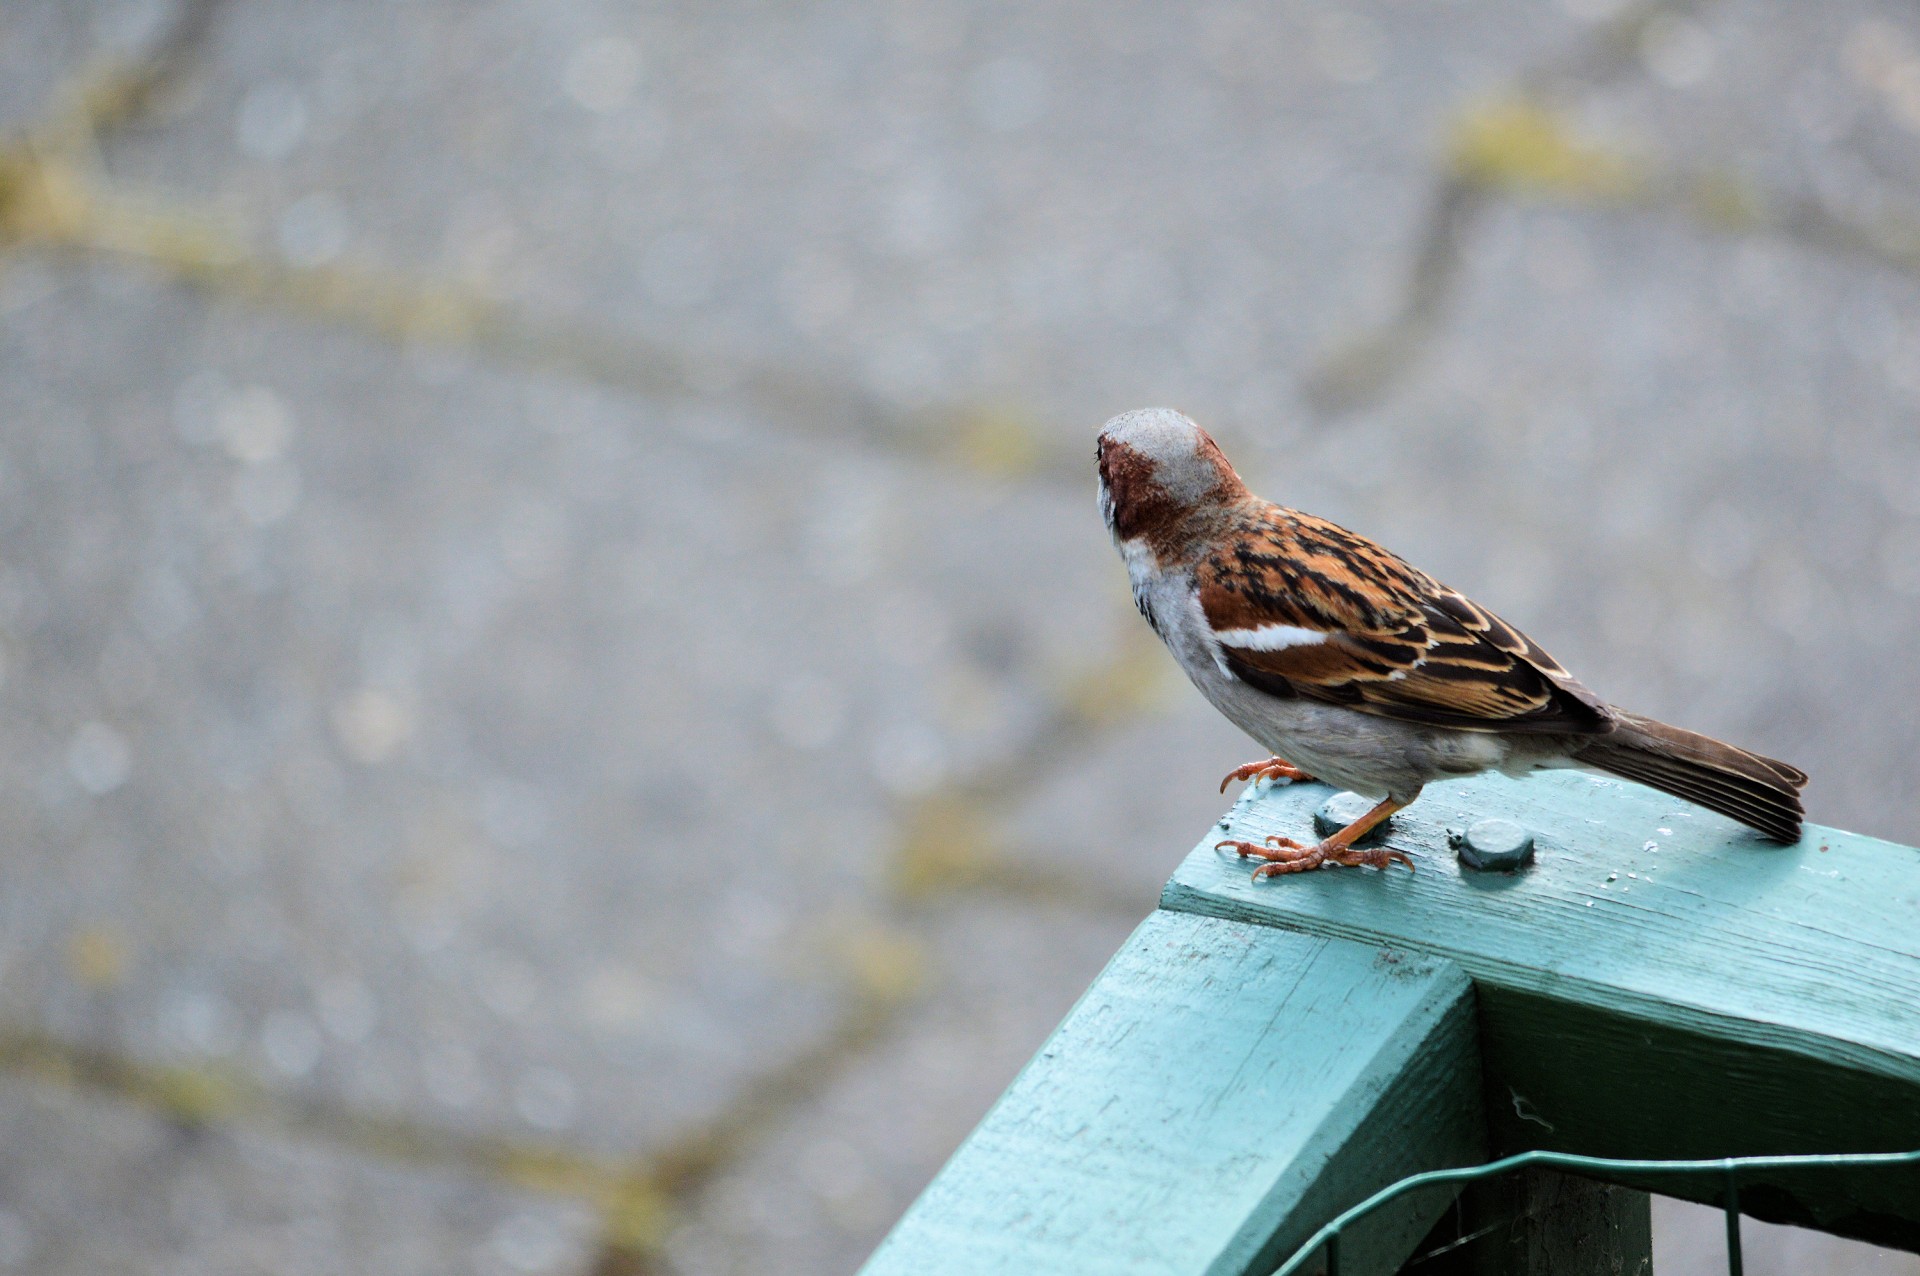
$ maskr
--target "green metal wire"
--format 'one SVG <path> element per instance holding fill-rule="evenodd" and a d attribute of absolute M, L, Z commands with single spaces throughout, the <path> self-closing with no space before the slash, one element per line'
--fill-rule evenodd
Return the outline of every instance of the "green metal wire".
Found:
<path fill-rule="evenodd" d="M 1727 1215 L 1729 1268 L 1733 1276 L 1743 1274 L 1739 1230 L 1739 1174 L 1750 1171 L 1811 1168 L 1886 1168 L 1920 1164 L 1920 1152 L 1739 1157 L 1704 1160 L 1631 1160 L 1594 1157 L 1547 1151 L 1530 1151 L 1477 1166 L 1430 1171 L 1413 1175 L 1387 1187 L 1336 1217 L 1293 1253 L 1271 1276 L 1292 1276 L 1315 1252 L 1326 1249 L 1326 1276 L 1338 1276 L 1339 1255 L 1338 1238 L 1345 1228 L 1388 1202 L 1426 1187 L 1453 1184 L 1465 1184 L 1534 1166 L 1585 1174 L 1591 1177 L 1704 1174 L 1718 1172 L 1725 1176 L 1725 1207 Z"/>

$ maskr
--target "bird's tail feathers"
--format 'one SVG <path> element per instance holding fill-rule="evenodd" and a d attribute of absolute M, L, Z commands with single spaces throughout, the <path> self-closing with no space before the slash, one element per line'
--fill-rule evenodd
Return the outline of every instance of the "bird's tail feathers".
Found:
<path fill-rule="evenodd" d="M 1708 737 L 1615 709 L 1616 730 L 1589 740 L 1574 756 L 1578 763 L 1692 801 L 1740 822 L 1781 843 L 1799 840 L 1804 813 L 1798 793 L 1808 780 L 1804 772 L 1785 763 L 1743 750 Z"/>

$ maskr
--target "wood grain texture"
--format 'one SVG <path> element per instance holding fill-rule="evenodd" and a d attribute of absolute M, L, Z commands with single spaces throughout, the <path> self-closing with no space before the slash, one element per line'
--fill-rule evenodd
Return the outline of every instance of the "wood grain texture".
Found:
<path fill-rule="evenodd" d="M 1303 836 L 1329 790 L 1313 783 L 1249 793 L 1178 869 L 1163 896 L 1163 906 L 1373 944 L 1401 946 L 1456 961 L 1477 983 L 1492 1140 L 1500 1152 L 1535 1146 L 1607 1156 L 1698 1157 L 1774 1153 L 1897 1151 L 1920 1147 L 1920 850 L 1812 825 L 1798 846 L 1774 847 L 1719 817 L 1638 786 L 1567 773 L 1515 782 L 1492 777 L 1434 787 L 1396 820 L 1384 843 L 1414 856 L 1418 873 L 1333 870 L 1255 885 L 1246 867 L 1210 849 L 1220 837 Z M 1881 1173 L 1777 1177 L 1742 1190 L 1751 1213 L 1920 1250 L 1920 1175 Z M 1515 875 L 1475 873 L 1458 865 L 1446 831 L 1492 815 L 1524 823 L 1536 836 L 1536 865 Z M 1660 1189 L 1712 1202 L 1719 1185 L 1667 1181 Z"/>
<path fill-rule="evenodd" d="M 1653 1269 L 1650 1201 L 1647 1193 L 1536 1168 L 1473 1184 L 1418 1248 L 1420 1255 L 1433 1255 L 1408 1267 L 1419 1276 L 1649 1276 Z"/>
<path fill-rule="evenodd" d="M 1460 971 L 1443 961 L 1206 917 L 1160 912 L 1146 920 L 869 1261 L 866 1276 L 983 1276 L 990 1273 L 1204 1273 L 1221 1276 L 1266 1272 L 1333 1214 L 1409 1172 L 1476 1161 L 1486 1154 L 1470 986 Z M 1446 1204 L 1430 1199 L 1351 1239 L 1347 1272 L 1392 1272 Z"/>

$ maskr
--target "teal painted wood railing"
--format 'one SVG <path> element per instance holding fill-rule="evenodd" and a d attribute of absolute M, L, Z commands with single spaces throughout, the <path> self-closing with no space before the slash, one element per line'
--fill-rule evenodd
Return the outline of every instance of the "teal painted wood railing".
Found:
<path fill-rule="evenodd" d="M 1609 1271 L 1644 1270 L 1648 1249 L 1645 1189 L 1723 1205 L 1726 1159 L 1920 1150 L 1920 850 L 1812 825 L 1795 847 L 1768 845 L 1712 815 L 1639 787 L 1563 773 L 1520 783 L 1491 778 L 1435 787 L 1386 831 L 1385 841 L 1416 859 L 1418 873 L 1335 870 L 1255 884 L 1246 865 L 1211 849 L 1220 838 L 1305 833 L 1331 791 L 1315 784 L 1249 791 L 1174 873 L 1161 901 L 869 1261 L 866 1276 L 1008 1273 L 1197 1273 L 1268 1276 L 1344 1212 L 1406 1177 L 1537 1149 L 1583 1157 L 1712 1163 L 1679 1171 L 1581 1170 L 1618 1188 L 1534 1176 L 1492 1202 L 1459 1200 L 1457 1181 L 1406 1194 L 1342 1226 L 1340 1273 L 1392 1273 L 1411 1256 L 1505 1225 L 1509 1243 L 1496 1260 L 1421 1265 L 1421 1273 L 1566 1270 L 1553 1253 L 1607 1254 Z M 1762 1163 L 1740 1171 L 1738 1207 L 1750 1214 L 1920 1252 L 1920 1163 L 1846 1166 Z M 1514 874 L 1468 869 L 1454 853 L 1459 831 L 1488 816 L 1515 821 L 1534 834 L 1535 862 Z M 1325 1257 L 1307 1255 L 1292 1270 L 1324 1270 Z"/>

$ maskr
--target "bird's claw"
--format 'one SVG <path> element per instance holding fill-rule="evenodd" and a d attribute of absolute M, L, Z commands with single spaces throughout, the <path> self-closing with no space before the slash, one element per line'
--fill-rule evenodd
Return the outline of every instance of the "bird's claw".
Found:
<path fill-rule="evenodd" d="M 1401 863 L 1411 871 L 1417 871 L 1413 860 L 1403 852 L 1381 848 L 1362 850 L 1348 848 L 1338 852 L 1330 852 L 1328 858 L 1343 865 L 1372 867 L 1385 870 L 1390 863 Z"/>
<path fill-rule="evenodd" d="M 1414 861 L 1403 852 L 1383 848 L 1357 849 L 1329 840 L 1309 846 L 1279 835 L 1268 835 L 1261 845 L 1242 840 L 1224 840 L 1216 843 L 1215 851 L 1232 848 L 1239 857 L 1265 860 L 1252 873 L 1255 880 L 1317 869 L 1329 863 L 1355 867 L 1364 866 L 1383 870 L 1396 861 L 1415 871 Z"/>
<path fill-rule="evenodd" d="M 1306 852 L 1309 848 L 1293 839 L 1275 835 L 1267 835 L 1260 844 L 1236 839 L 1224 840 L 1217 843 L 1214 849 L 1218 851 L 1230 848 L 1241 858 L 1258 858 L 1272 860 L 1287 860 Z"/>
<path fill-rule="evenodd" d="M 1230 783 L 1256 778 L 1265 778 L 1271 780 L 1309 781 L 1314 778 L 1303 770 L 1276 756 L 1262 761 L 1243 764 L 1227 774 L 1220 783 L 1220 792 L 1224 793 Z"/>

